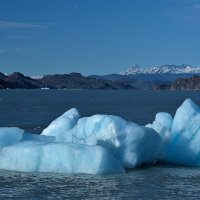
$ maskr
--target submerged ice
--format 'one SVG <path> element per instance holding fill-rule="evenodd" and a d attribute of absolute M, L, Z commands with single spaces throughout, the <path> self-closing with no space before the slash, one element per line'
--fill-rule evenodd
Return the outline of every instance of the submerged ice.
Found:
<path fill-rule="evenodd" d="M 131 169 L 146 164 L 154 164 L 158 162 L 183 165 L 196 166 L 200 166 L 200 109 L 191 99 L 186 99 L 183 103 L 177 110 L 174 118 L 168 113 L 162 112 L 156 114 L 155 119 L 152 124 L 142 126 L 125 120 L 119 117 L 110 115 L 96 115 L 89 117 L 81 117 L 77 109 L 73 108 L 66 112 L 61 116 L 56 119 L 39 135 L 27 133 L 18 128 L 0 128 L 0 169 L 30 172 L 49 172 L 72 173 L 104 174 L 111 173 L 123 173 L 127 169 Z"/>

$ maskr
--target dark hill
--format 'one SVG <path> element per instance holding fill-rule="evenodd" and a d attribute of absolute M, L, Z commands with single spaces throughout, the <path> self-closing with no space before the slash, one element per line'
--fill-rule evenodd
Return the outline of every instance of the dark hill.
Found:
<path fill-rule="evenodd" d="M 60 89 L 133 89 L 135 88 L 126 83 L 116 82 L 118 81 L 103 80 L 99 80 L 95 78 L 91 77 L 86 77 L 82 75 L 79 73 L 63 74 L 49 75 L 43 76 L 42 78 L 38 79 L 33 79 L 18 72 L 14 72 L 13 74 L 7 76 L 1 73 L 0 74 L 0 89 L 7 89 L 5 88 L 14 89 L 37 89 L 41 88 Z"/>
<path fill-rule="evenodd" d="M 174 81 L 171 85 L 170 89 L 173 90 L 200 90 L 200 76 L 194 76 L 190 78 L 180 78 Z"/>

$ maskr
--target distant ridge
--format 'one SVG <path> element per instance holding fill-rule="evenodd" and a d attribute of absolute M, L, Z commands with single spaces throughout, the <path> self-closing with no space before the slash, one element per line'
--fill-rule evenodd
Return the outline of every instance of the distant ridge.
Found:
<path fill-rule="evenodd" d="M 200 76 L 200 67 L 194 67 L 190 65 L 182 64 L 184 65 L 167 65 L 152 67 L 142 67 L 138 65 L 134 65 L 126 70 L 118 74 L 97 75 L 83 76 L 82 74 L 73 72 L 69 74 L 59 74 L 39 76 L 35 76 L 29 77 L 22 74 L 18 72 L 11 74 L 6 74 L 0 73 L 0 89 L 18 89 L 16 88 L 25 89 L 123 89 L 121 90 L 128 89 L 150 90 L 155 89 L 177 89 L 181 88 L 191 89 L 189 88 L 199 89 L 200 82 L 198 78 L 186 79 L 195 76 Z M 196 81 L 199 86 L 196 86 Z M 192 83 L 195 82 L 195 84 Z"/>
<path fill-rule="evenodd" d="M 136 64 L 121 72 L 117 74 L 97 75 L 91 75 L 91 78 L 92 77 L 103 80 L 109 80 L 116 81 L 124 83 L 129 84 L 134 87 L 134 88 L 143 90 L 156 89 L 169 89 L 172 82 L 179 78 L 189 78 L 194 76 L 200 75 L 200 67 L 194 67 L 190 65 L 186 64 L 178 65 L 173 65 L 175 64 L 169 65 L 158 66 L 148 67 L 142 67 Z"/>
<path fill-rule="evenodd" d="M 134 87 L 126 83 L 116 82 L 117 81 L 103 80 L 99 80 L 95 78 L 90 77 L 86 77 L 79 73 L 62 74 L 48 75 L 37 77 L 32 78 L 27 76 L 25 76 L 21 73 L 17 72 L 15 72 L 9 75 L 6 75 L 0 72 L 0 89 L 135 89 Z"/>
<path fill-rule="evenodd" d="M 174 81 L 171 85 L 170 89 L 173 90 L 200 90 L 200 76 L 192 76 L 194 77 L 186 78 L 180 78 Z"/>
<path fill-rule="evenodd" d="M 146 67 L 142 67 L 136 64 L 130 67 L 126 70 L 119 73 L 121 75 L 129 75 L 146 74 L 196 74 L 200 73 L 200 67 L 194 67 L 190 65 L 185 64 L 179 65 L 166 65 L 160 66 Z"/>

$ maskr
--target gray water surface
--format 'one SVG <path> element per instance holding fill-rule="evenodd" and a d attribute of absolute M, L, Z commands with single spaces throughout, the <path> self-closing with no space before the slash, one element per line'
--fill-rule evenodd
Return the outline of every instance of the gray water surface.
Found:
<path fill-rule="evenodd" d="M 169 166 L 155 166 L 153 167 L 147 167 L 133 170 L 129 173 L 117 175 L 95 176 L 81 174 L 81 175 L 52 174 L 36 173 L 0 172 L 0 199 L 53 199 L 99 199 L 143 199 L 147 200 L 152 199 L 193 199 L 197 200 L 200 196 L 200 170 L 196 168 L 189 168 Z"/>
<path fill-rule="evenodd" d="M 130 171 L 125 174 L 98 176 L 94 176 L 81 174 L 77 175 L 38 173 L 25 173 L 0 171 L 0 199 L 27 199 L 31 200 L 40 199 L 200 199 L 200 168 L 195 168 L 175 166 L 158 165 L 154 166 L 143 167 Z M 40 133 L 50 122 L 70 108 L 74 107 L 78 108 L 82 116 L 89 116 L 95 114 L 111 114 L 120 116 L 126 119 L 143 125 L 153 121 L 156 113 L 160 111 L 167 111 L 173 115 L 184 99 L 190 98 L 200 105 L 200 92 L 196 91 L 100 91 L 88 91 L 82 90 L 78 91 L 56 90 L 0 90 L 0 126 L 15 126 L 20 127 L 32 133 Z"/>

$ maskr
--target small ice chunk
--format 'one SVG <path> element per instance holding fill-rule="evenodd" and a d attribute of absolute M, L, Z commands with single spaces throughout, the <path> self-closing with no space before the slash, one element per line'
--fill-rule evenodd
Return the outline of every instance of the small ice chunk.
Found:
<path fill-rule="evenodd" d="M 11 128 L 3 127 L 5 128 L 0 128 L 0 148 L 11 145 L 18 143 L 21 141 L 24 131 L 21 129 L 13 127 Z"/>
<path fill-rule="evenodd" d="M 164 112 L 160 112 L 156 114 L 155 121 L 159 122 L 161 124 L 166 127 L 166 128 L 171 129 L 172 123 L 173 123 L 173 119 L 171 115 L 168 113 Z"/>
<path fill-rule="evenodd" d="M 166 140 L 170 135 L 171 134 L 170 131 L 173 121 L 173 120 L 172 116 L 168 113 L 164 112 L 159 112 L 158 114 L 157 112 L 155 119 L 152 124 L 148 124 L 144 127 L 148 127 L 153 129 L 164 139 L 162 140 Z"/>
<path fill-rule="evenodd" d="M 61 141 L 63 140 L 63 136 L 67 133 L 67 131 L 74 127 L 80 117 L 80 115 L 77 109 L 73 108 L 69 110 L 55 120 L 45 129 L 43 131 L 41 134 L 41 135 L 54 136 L 56 137 L 57 141 Z M 68 142 L 70 142 L 72 139 L 70 135 L 67 135 L 66 137 Z"/>
<path fill-rule="evenodd" d="M 200 112 L 200 108 L 190 99 L 186 99 L 181 106 L 177 109 L 172 126 L 170 138 L 166 147 L 165 152 L 165 156 L 163 160 L 168 163 L 195 166 L 200 166 Z"/>
<path fill-rule="evenodd" d="M 170 129 L 166 128 L 166 126 L 162 126 L 164 125 L 156 121 L 154 121 L 152 125 L 152 127 L 164 140 L 168 138 L 169 137 L 171 133 L 170 134 Z"/>
<path fill-rule="evenodd" d="M 184 129 L 190 129 L 194 126 L 197 128 L 195 128 L 197 131 L 200 126 L 200 108 L 190 99 L 186 99 L 180 107 L 178 108 L 174 117 L 174 119 L 172 127 L 172 132 L 177 132 L 177 133 L 183 130 Z"/>

